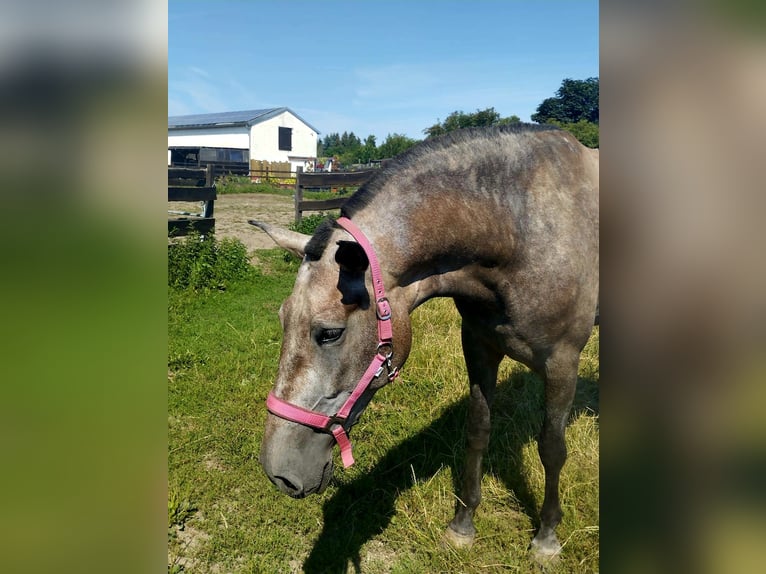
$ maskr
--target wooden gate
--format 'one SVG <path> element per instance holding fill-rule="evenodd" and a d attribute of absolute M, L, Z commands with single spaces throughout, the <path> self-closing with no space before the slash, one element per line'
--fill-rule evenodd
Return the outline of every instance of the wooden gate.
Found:
<path fill-rule="evenodd" d="M 193 234 L 206 235 L 214 232 L 215 220 L 213 216 L 214 208 L 214 202 L 217 198 L 214 182 L 214 167 L 208 164 L 206 169 L 186 168 L 168 168 L 168 202 L 202 202 L 202 211 L 198 213 L 175 211 L 169 211 L 168 226 L 168 236 L 183 236 Z"/>

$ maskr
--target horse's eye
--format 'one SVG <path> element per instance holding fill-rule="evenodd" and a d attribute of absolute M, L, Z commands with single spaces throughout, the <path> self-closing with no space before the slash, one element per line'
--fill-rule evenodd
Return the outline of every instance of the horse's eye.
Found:
<path fill-rule="evenodd" d="M 320 329 L 316 336 L 316 340 L 319 345 L 324 345 L 332 343 L 340 339 L 344 332 L 344 328 L 331 328 L 327 329 Z"/>

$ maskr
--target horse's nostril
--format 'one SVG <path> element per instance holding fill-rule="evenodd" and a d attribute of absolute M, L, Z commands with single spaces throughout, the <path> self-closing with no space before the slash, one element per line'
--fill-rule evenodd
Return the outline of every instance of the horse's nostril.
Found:
<path fill-rule="evenodd" d="M 288 489 L 293 490 L 298 490 L 298 489 L 291 481 L 284 477 L 281 477 L 277 476 L 275 478 L 283 483 Z"/>
<path fill-rule="evenodd" d="M 291 480 L 283 476 L 274 476 L 273 481 L 281 491 L 293 497 L 300 497 L 304 495 L 303 490 L 303 486 L 295 479 Z"/>

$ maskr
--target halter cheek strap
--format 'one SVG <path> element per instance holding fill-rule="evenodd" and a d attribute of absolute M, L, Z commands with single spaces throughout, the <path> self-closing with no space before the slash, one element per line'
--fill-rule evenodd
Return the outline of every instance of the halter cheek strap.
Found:
<path fill-rule="evenodd" d="M 301 424 L 322 432 L 332 434 L 339 446 L 343 463 L 346 468 L 354 464 L 352 448 L 345 425 L 355 404 L 368 388 L 371 382 L 382 374 L 384 367 L 388 370 L 387 379 L 392 382 L 398 375 L 398 369 L 393 368 L 391 361 L 393 350 L 393 335 L 391 321 L 391 308 L 386 295 L 379 263 L 372 245 L 362 231 L 349 218 L 341 217 L 336 221 L 340 226 L 350 233 L 363 249 L 368 258 L 376 307 L 378 334 L 378 345 L 376 354 L 349 397 L 335 415 L 329 415 L 292 404 L 277 397 L 270 391 L 266 401 L 267 409 L 273 414 L 287 420 Z"/>

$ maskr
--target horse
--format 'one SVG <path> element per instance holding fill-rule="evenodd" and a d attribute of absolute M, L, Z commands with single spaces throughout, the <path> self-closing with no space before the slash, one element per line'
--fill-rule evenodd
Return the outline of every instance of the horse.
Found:
<path fill-rule="evenodd" d="M 333 448 L 337 442 L 344 467 L 354 463 L 349 432 L 377 390 L 395 379 L 408 357 L 412 340 L 410 312 L 433 297 L 452 297 L 462 319 L 461 334 L 469 386 L 466 462 L 455 514 L 444 535 L 453 546 L 469 547 L 477 536 L 473 518 L 481 499 L 482 460 L 490 437 L 490 411 L 500 362 L 505 355 L 526 365 L 544 379 L 545 411 L 537 448 L 546 476 L 539 528 L 529 547 L 536 557 L 550 558 L 562 551 L 555 530 L 562 517 L 559 496 L 559 476 L 566 459 L 565 428 L 574 398 L 580 354 L 591 333 L 598 307 L 599 153 L 583 146 L 569 133 L 550 126 L 520 125 L 459 130 L 417 144 L 375 175 L 346 201 L 337 220 L 328 219 L 310 236 L 254 220 L 248 222 L 262 229 L 280 246 L 302 258 L 292 293 L 278 311 L 284 334 L 276 380 L 265 404 L 268 410 L 259 460 L 268 478 L 284 493 L 297 498 L 324 491 L 333 475 Z"/>

